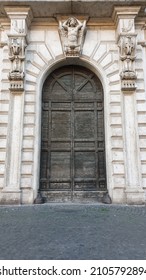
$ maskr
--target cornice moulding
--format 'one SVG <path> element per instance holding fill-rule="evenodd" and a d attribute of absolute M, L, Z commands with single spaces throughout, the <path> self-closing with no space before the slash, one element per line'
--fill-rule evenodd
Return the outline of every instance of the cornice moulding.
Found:
<path fill-rule="evenodd" d="M 141 8 L 141 6 L 123 6 L 125 7 L 121 6 L 123 7 L 117 6 L 119 7 L 114 7 L 113 14 L 112 13 L 112 18 L 116 25 L 117 25 L 117 24 L 120 18 L 121 19 L 132 19 L 130 18 L 134 19 L 138 14 Z"/>
<path fill-rule="evenodd" d="M 33 14 L 31 8 L 28 6 L 5 6 L 4 9 L 6 13 L 10 19 L 26 19 L 26 20 L 28 27 L 31 23 L 33 18 Z"/>

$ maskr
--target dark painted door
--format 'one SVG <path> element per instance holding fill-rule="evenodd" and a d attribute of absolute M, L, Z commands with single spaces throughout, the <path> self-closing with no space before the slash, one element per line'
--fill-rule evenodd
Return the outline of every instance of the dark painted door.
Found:
<path fill-rule="evenodd" d="M 42 99 L 42 130 L 41 153 L 40 176 L 40 189 L 43 195 L 49 200 L 56 200 L 80 198 L 93 197 L 100 191 L 105 190 L 106 186 L 105 157 L 104 128 L 103 92 L 101 83 L 94 73 L 85 68 L 77 66 L 67 66 L 56 70 L 48 77 L 44 84 Z"/>

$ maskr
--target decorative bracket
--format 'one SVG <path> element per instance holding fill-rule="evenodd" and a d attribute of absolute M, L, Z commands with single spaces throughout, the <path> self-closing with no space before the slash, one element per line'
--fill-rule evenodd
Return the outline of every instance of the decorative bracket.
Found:
<path fill-rule="evenodd" d="M 10 70 L 8 77 L 10 82 L 10 90 L 12 93 L 16 93 L 18 94 L 22 92 L 23 92 L 24 88 L 25 64 L 25 49 L 27 45 L 26 35 L 28 32 L 28 28 L 30 24 L 33 17 L 32 14 L 30 7 L 24 6 L 17 7 L 6 6 L 5 10 L 10 20 L 11 25 L 10 32 L 8 35 L 9 61 L 10 60 L 11 65 Z"/>
<path fill-rule="evenodd" d="M 86 26 L 86 20 L 82 21 L 80 21 L 76 18 L 75 17 L 71 17 L 64 21 L 60 20 L 59 21 L 59 31 L 62 45 L 64 53 L 66 56 L 67 57 L 79 57 L 82 51 L 83 44 L 85 36 Z"/>
<path fill-rule="evenodd" d="M 134 66 L 136 56 L 135 51 L 136 53 L 136 38 L 137 34 L 135 33 L 126 33 L 122 32 L 119 37 L 118 45 L 120 50 L 120 57 L 122 64 L 122 70 L 120 74 L 122 90 L 132 90 L 132 91 L 136 89 L 136 82 L 137 76 L 135 70 L 135 64 Z"/>
<path fill-rule="evenodd" d="M 119 47 L 121 66 L 121 71 L 120 75 L 121 81 L 121 88 L 123 91 L 127 91 L 132 92 L 136 89 L 136 81 L 137 77 L 135 69 L 136 49 L 137 42 L 136 41 L 137 35 L 135 31 L 135 18 L 138 14 L 140 10 L 141 6 L 124 6 L 122 7 L 118 6 L 114 8 L 113 17 L 116 27 L 116 34 L 117 42 Z"/>
<path fill-rule="evenodd" d="M 24 75 L 25 77 L 24 70 L 25 51 L 26 45 L 27 47 L 26 40 L 26 34 L 20 33 L 16 36 L 17 35 L 13 35 L 9 34 L 8 36 L 9 40 L 8 48 L 9 46 L 9 58 L 11 62 L 11 68 L 8 77 L 10 81 L 10 90 L 14 92 L 14 91 L 18 92 L 18 91 L 20 92 L 24 90 Z"/>

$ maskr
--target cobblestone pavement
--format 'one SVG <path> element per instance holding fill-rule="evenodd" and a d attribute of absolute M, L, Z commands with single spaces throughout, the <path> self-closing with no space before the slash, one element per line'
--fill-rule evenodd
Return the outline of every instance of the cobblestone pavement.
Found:
<path fill-rule="evenodd" d="M 146 207 L 134 206 L 123 206 L 92 204 L 44 204 L 44 205 L 0 207 L 0 259 L 47 259 L 51 260 L 62 259 L 73 260 L 94 259 L 146 259 Z"/>

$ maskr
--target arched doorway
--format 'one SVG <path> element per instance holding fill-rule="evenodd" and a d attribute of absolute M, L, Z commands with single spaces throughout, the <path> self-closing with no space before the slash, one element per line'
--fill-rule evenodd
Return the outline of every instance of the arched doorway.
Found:
<path fill-rule="evenodd" d="M 91 200 L 98 200 L 106 191 L 105 149 L 104 128 L 104 106 L 103 98 L 104 98 L 102 86 L 100 81 L 95 74 L 85 67 L 77 66 L 65 66 L 58 69 L 51 73 L 44 83 L 42 97 L 42 127 L 41 150 L 40 177 L 40 192 L 46 201 Z"/>

